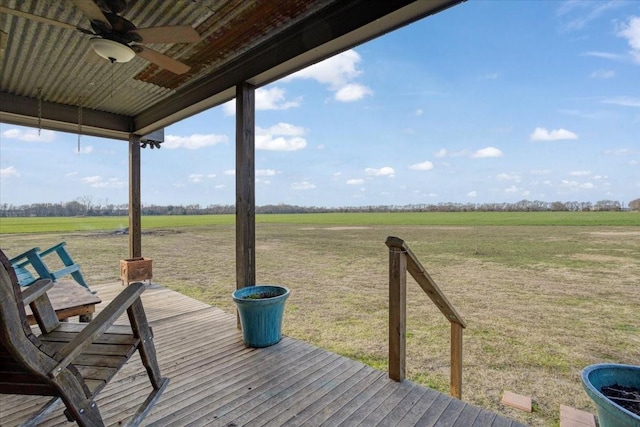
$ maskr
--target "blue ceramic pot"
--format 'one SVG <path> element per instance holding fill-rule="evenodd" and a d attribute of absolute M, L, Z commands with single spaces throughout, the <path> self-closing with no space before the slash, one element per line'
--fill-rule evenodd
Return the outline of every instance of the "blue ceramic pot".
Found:
<path fill-rule="evenodd" d="M 640 389 L 640 366 L 617 364 L 596 364 L 587 367 L 583 370 L 581 376 L 584 389 L 589 396 L 596 404 L 598 411 L 599 422 L 601 427 L 640 427 L 640 417 L 619 405 L 612 400 L 608 398 L 600 391 L 602 387 L 611 386 L 615 384 L 626 387 L 631 387 Z"/>
<path fill-rule="evenodd" d="M 247 286 L 237 290 L 233 294 L 233 299 L 237 306 L 241 324 L 244 342 L 247 346 L 257 348 L 270 346 L 279 342 L 281 338 L 281 326 L 285 302 L 291 291 L 284 287 L 272 285 Z"/>

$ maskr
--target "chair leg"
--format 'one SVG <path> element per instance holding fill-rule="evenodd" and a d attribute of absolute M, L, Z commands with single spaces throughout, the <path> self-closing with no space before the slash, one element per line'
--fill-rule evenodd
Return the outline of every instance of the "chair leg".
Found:
<path fill-rule="evenodd" d="M 36 426 L 49 414 L 63 401 L 59 397 L 55 397 L 49 401 L 44 405 L 29 419 L 20 425 L 20 427 L 32 427 Z"/>
<path fill-rule="evenodd" d="M 127 421 L 126 427 L 135 427 L 139 425 L 142 420 L 143 420 L 153 407 L 164 391 L 169 382 L 169 378 L 163 378 L 159 388 L 153 390 L 146 400 L 140 406 L 136 412 L 128 422 Z"/>
<path fill-rule="evenodd" d="M 88 285 L 85 281 L 81 272 L 80 271 L 76 271 L 71 273 L 71 274 L 73 278 L 76 282 L 90 291 L 95 294 L 95 292 L 90 289 Z"/>
<path fill-rule="evenodd" d="M 142 362 L 146 369 L 153 387 L 157 390 L 163 385 L 164 381 L 161 375 L 157 359 L 155 348 L 153 341 L 153 335 L 147 321 L 141 299 L 139 297 L 127 310 L 128 315 L 132 329 L 135 335 L 140 338 L 139 350 Z"/>
<path fill-rule="evenodd" d="M 69 416 L 81 427 L 104 427 L 104 423 L 97 404 L 93 401 L 88 392 L 77 381 L 74 375 L 67 369 L 57 376 L 57 387 L 59 391 L 67 409 L 65 415 Z"/>

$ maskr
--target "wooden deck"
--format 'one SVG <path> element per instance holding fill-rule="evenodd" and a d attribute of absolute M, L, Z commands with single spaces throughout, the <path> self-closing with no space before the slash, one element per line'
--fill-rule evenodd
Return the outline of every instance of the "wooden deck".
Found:
<path fill-rule="evenodd" d="M 240 332 L 236 328 L 235 316 L 165 288 L 152 286 L 142 294 L 146 312 L 153 329 L 162 374 L 171 378 L 168 388 L 142 425 L 153 426 L 279 426 L 283 425 L 328 426 L 414 426 L 517 426 L 521 424 L 408 381 L 399 383 L 389 380 L 386 373 L 295 339 L 285 337 L 277 345 L 263 349 L 244 348 Z M 97 401 L 107 425 L 116 425 L 130 415 L 151 389 L 136 355 L 101 394 Z M 16 426 L 46 402 L 47 398 L 0 395 L 0 426 Z M 97 313 L 122 289 L 120 282 L 92 287 L 104 301 L 95 308 Z M 62 405 L 40 424 L 45 426 L 70 425 L 62 415 Z M 126 316 L 119 321 L 126 322 Z"/>

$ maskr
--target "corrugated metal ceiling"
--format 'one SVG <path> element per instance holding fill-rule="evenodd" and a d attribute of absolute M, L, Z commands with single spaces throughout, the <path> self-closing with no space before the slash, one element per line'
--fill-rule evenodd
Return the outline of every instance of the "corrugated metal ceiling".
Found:
<path fill-rule="evenodd" d="M 87 133 L 100 134 L 103 126 L 105 136 L 126 137 L 127 132 L 150 131 L 232 97 L 229 91 L 237 83 L 254 80 L 254 84 L 262 84 L 370 38 L 455 4 L 462 0 L 274 0 L 179 0 L 163 1 L 129 0 L 126 9 L 119 14 L 140 28 L 175 25 L 189 25 L 202 36 L 201 42 L 143 45 L 188 65 L 191 70 L 179 76 L 138 56 L 127 63 L 110 63 L 93 52 L 88 41 L 94 36 L 76 30 L 42 22 L 10 12 L 18 11 L 86 29 L 91 28 L 89 18 L 70 0 L 0 0 L 0 41 L 0 121 L 33 125 L 35 118 L 44 118 L 42 126 L 66 131 L 75 122 L 74 111 L 82 109 L 88 121 Z M 108 11 L 107 0 L 97 0 L 96 4 Z"/>

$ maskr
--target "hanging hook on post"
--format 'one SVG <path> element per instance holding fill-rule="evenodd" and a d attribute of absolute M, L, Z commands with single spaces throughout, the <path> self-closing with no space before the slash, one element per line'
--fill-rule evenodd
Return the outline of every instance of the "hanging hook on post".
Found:
<path fill-rule="evenodd" d="M 83 98 L 81 95 L 79 99 L 78 116 L 78 133 L 77 148 L 77 152 L 80 153 L 80 143 L 82 127 L 82 116 L 83 102 Z"/>
<path fill-rule="evenodd" d="M 38 87 L 37 91 L 38 109 L 38 136 L 40 136 L 42 127 L 41 125 L 42 115 L 42 87 Z"/>

